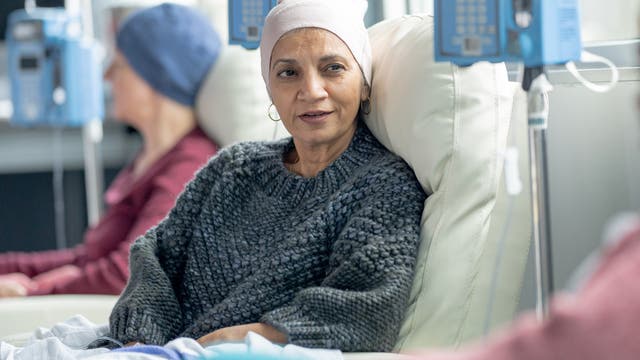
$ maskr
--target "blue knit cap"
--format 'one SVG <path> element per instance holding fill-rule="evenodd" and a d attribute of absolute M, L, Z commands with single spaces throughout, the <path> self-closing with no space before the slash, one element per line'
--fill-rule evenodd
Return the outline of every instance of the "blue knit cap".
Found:
<path fill-rule="evenodd" d="M 221 50 L 221 40 L 207 18 L 191 8 L 175 4 L 166 3 L 138 11 L 127 18 L 118 31 L 116 45 L 137 74 L 143 78 L 150 86 L 160 93 L 184 105 L 193 106 L 200 87 L 209 70 L 216 60 Z"/>

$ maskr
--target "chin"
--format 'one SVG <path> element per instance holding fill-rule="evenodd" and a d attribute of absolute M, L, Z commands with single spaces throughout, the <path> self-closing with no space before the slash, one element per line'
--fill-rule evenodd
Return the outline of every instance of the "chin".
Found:
<path fill-rule="evenodd" d="M 338 134 L 334 133 L 322 133 L 307 131 L 297 137 L 297 139 L 307 144 L 312 145 L 328 145 L 332 144 L 337 143 L 339 138 Z"/>

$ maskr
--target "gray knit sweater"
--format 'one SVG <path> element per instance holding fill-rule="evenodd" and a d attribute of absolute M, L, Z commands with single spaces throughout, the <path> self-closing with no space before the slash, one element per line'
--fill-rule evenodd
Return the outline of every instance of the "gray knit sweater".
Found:
<path fill-rule="evenodd" d="M 179 336 L 197 338 L 220 328 L 256 322 L 268 323 L 286 334 L 290 343 L 303 346 L 340 349 L 344 351 L 389 351 L 394 345 L 404 313 L 411 285 L 419 238 L 419 226 L 425 195 L 407 164 L 384 148 L 361 123 L 349 147 L 329 166 L 313 178 L 304 178 L 288 171 L 283 164 L 283 155 L 293 147 L 291 138 L 275 142 L 255 142 L 238 144 L 223 150 L 202 169 L 177 200 L 176 206 L 160 224 L 132 244 L 130 260 L 131 278 L 110 317 L 111 335 L 122 342 L 138 341 L 149 344 L 163 344 Z"/>

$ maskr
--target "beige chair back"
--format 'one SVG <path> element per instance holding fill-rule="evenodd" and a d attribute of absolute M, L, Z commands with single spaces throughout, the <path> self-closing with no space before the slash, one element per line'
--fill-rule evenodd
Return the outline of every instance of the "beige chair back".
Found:
<path fill-rule="evenodd" d="M 409 306 L 396 349 L 400 351 L 433 346 L 454 346 L 481 335 L 484 329 L 498 244 L 509 218 L 507 241 L 494 296 L 495 301 L 489 325 L 493 326 L 511 318 L 516 307 L 530 241 L 530 229 L 527 191 L 509 201 L 504 190 L 503 177 L 503 158 L 511 131 L 521 151 L 522 175 L 526 179 L 526 140 L 521 117 L 512 118 L 515 85 L 509 82 L 504 64 L 479 63 L 465 68 L 434 62 L 433 39 L 433 17 L 426 15 L 410 15 L 376 24 L 369 30 L 373 52 L 372 111 L 366 122 L 372 131 L 384 145 L 402 157 L 411 165 L 423 187 L 430 195 L 426 201 L 422 224 L 422 239 Z"/>

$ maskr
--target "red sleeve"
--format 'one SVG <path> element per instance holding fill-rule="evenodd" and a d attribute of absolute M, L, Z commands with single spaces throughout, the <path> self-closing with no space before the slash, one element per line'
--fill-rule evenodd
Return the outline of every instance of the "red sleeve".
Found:
<path fill-rule="evenodd" d="M 640 227 L 633 232 L 628 233 L 624 240 L 609 253 L 595 274 L 584 289 L 575 296 L 554 299 L 549 319 L 542 323 L 537 322 L 534 316 L 529 315 L 520 319 L 515 325 L 484 343 L 456 352 L 433 352 L 415 357 L 426 360 L 531 360 L 538 359 L 593 360 L 609 359 L 624 360 L 638 359 L 640 352 L 640 342 L 637 338 L 637 327 L 640 322 L 640 245 Z"/>
<path fill-rule="evenodd" d="M 153 178 L 151 195 L 138 214 L 124 241 L 107 254 L 92 261 L 88 261 L 77 267 L 77 271 L 71 271 L 67 269 L 52 277 L 43 276 L 34 279 L 38 284 L 38 290 L 29 294 L 31 295 L 83 293 L 104 294 L 119 294 L 125 286 L 129 276 L 128 261 L 131 243 L 150 228 L 160 222 L 174 205 L 176 199 L 188 181 L 193 178 L 195 172 L 204 162 L 203 158 L 181 157 L 176 159 L 164 172 Z"/>
<path fill-rule="evenodd" d="M 21 252 L 11 252 L 0 254 L 0 274 L 5 274 L 19 272 L 31 277 L 58 267 L 74 263 L 77 258 L 77 250 L 75 248 L 70 249 L 43 251 L 31 253 Z"/>

